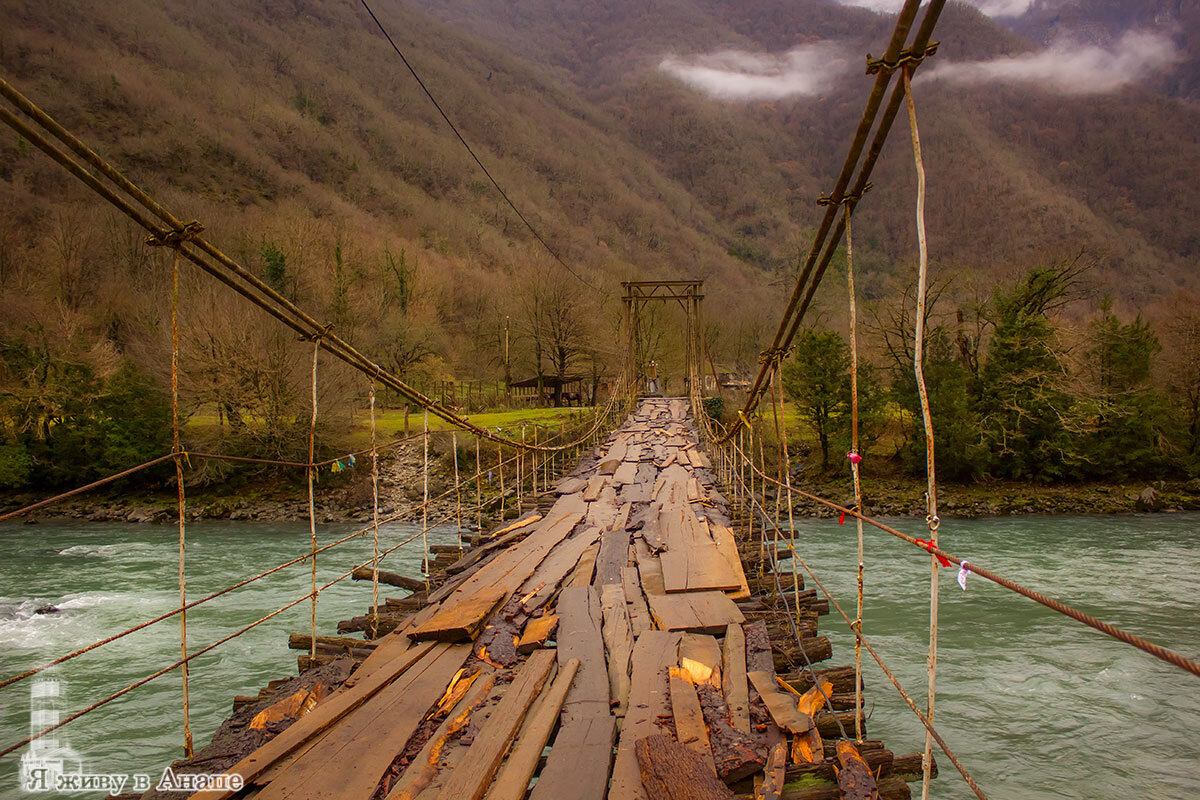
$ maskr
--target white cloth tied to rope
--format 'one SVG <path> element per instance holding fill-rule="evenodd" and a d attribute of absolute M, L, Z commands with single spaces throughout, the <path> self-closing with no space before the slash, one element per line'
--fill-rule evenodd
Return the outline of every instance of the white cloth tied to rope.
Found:
<path fill-rule="evenodd" d="M 970 572 L 968 562 L 964 560 L 960 564 L 960 568 L 957 577 L 957 581 L 962 590 L 966 592 L 966 588 L 967 577 Z"/>

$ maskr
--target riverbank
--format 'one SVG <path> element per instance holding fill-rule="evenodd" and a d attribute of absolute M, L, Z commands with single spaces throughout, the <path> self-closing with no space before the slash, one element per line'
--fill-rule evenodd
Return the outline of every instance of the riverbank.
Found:
<path fill-rule="evenodd" d="M 1116 483 L 1075 483 L 1050 485 L 1017 481 L 990 481 L 965 484 L 939 482 L 939 511 L 942 518 L 976 518 L 1035 514 L 1062 515 L 1200 511 L 1200 478 L 1187 481 Z M 215 485 L 188 489 L 187 515 L 190 520 L 217 519 L 236 521 L 296 521 L 308 518 L 307 490 L 302 482 L 271 477 L 230 485 Z M 175 520 L 177 499 L 173 485 L 165 485 L 148 494 L 143 488 L 104 490 L 68 500 L 32 513 L 26 521 L 55 518 L 161 524 Z M 369 522 L 372 517 L 372 494 L 369 463 L 361 459 L 355 467 L 334 475 L 325 474 L 315 487 L 315 510 L 318 523 Z M 380 515 L 389 516 L 421 506 L 423 498 L 423 452 L 418 442 L 396 448 L 380 459 Z M 925 483 L 909 476 L 863 476 L 864 507 L 873 517 L 925 517 Z M 841 475 L 799 478 L 795 487 L 850 507 L 854 505 L 849 477 Z M 453 487 L 453 462 L 440 456 L 429 461 L 429 495 L 434 499 Z M 428 515 L 431 522 L 455 515 L 457 505 L 453 494 L 430 502 Z M 794 512 L 801 517 L 831 517 L 837 513 L 813 502 L 797 497 Z M 0 511 L 16 509 L 43 499 L 35 494 L 0 495 Z M 480 481 L 484 505 L 495 511 L 499 492 L 498 478 L 494 475 Z M 464 518 L 474 518 L 475 493 L 468 490 L 463 498 Z M 1152 503 L 1138 502 L 1149 489 L 1153 495 Z M 507 504 L 515 504 L 511 485 Z"/>

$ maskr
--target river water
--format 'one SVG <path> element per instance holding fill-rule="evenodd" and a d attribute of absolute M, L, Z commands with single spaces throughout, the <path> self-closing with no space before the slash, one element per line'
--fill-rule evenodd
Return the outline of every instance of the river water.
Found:
<path fill-rule="evenodd" d="M 954 570 L 942 570 L 937 725 L 947 742 L 993 799 L 1137 798 L 1151 800 L 1200 797 L 1200 680 L 973 576 L 965 593 L 956 585 Z M 1200 653 L 1200 514 L 1127 517 L 1038 517 L 944 522 L 941 539 L 948 550 L 1194 657 Z M 49 521 L 36 526 L 0 525 L 0 679 L 168 610 L 177 603 L 176 532 L 172 527 Z M 181 750 L 179 677 L 173 672 L 62 728 L 59 740 L 79 753 L 87 772 L 158 774 Z M 929 567 L 926 555 L 868 528 L 865 632 L 908 690 L 923 702 L 928 618 Z M 286 649 L 287 633 L 308 631 L 310 611 L 306 602 L 194 661 L 191 680 L 192 725 L 198 749 L 228 714 L 234 694 L 253 694 L 269 680 L 294 673 L 296 652 Z M 205 522 L 188 525 L 189 597 L 196 598 L 295 557 L 309 547 L 306 523 Z M 177 624 L 167 621 L 58 667 L 72 710 L 92 702 L 179 658 Z M 309 590 L 308 565 L 297 565 L 193 610 L 189 616 L 189 641 L 195 650 L 258 618 Z M 797 522 L 802 552 L 831 591 L 854 613 L 854 528 L 827 519 Z M 869 699 L 868 737 L 883 738 L 897 754 L 921 750 L 924 730 L 864 652 Z M 364 613 L 370 601 L 370 584 L 346 581 L 321 594 L 318 632 L 332 636 L 337 620 Z M 24 682 L 0 691 L 0 749 L 26 736 L 30 726 L 30 688 Z M 370 540 L 364 537 L 319 558 L 320 583 L 370 558 Z M 834 642 L 834 664 L 852 663 L 852 640 L 835 611 L 821 625 Z M 973 797 L 947 760 L 940 756 L 941 777 L 934 783 L 934 798 Z M 421 550 L 411 545 L 388 557 L 385 569 L 417 574 Z M 16 787 L 17 755 L 0 761 L 0 798 L 25 797 Z M 385 548 L 417 532 L 411 525 L 390 525 L 381 533 Z M 322 526 L 319 539 L 326 543 L 351 530 L 346 526 Z M 452 531 L 431 532 L 430 543 L 455 542 Z M 37 616 L 31 611 L 49 602 L 63 611 Z M 921 530 L 921 523 L 903 522 L 903 529 Z"/>

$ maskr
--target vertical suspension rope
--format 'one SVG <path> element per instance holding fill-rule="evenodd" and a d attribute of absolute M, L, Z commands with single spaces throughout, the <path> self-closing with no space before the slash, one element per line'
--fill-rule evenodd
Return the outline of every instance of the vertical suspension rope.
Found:
<path fill-rule="evenodd" d="M 171 321 L 172 333 L 171 383 L 173 448 L 178 496 L 178 579 L 180 606 L 180 630 L 182 702 L 184 749 L 186 759 L 193 756 L 193 738 L 190 726 L 190 711 L 189 670 L 187 635 L 185 548 L 185 486 L 183 472 L 179 418 L 179 249 L 175 247 L 172 270 Z"/>
<path fill-rule="evenodd" d="M 308 452 L 307 481 L 311 552 L 310 557 L 311 587 L 310 610 L 310 659 L 315 661 L 316 651 L 317 583 L 316 573 L 317 547 L 315 512 L 314 481 L 316 469 L 315 464 L 315 428 L 318 410 L 317 384 L 318 368 L 318 359 L 322 340 L 315 336 L 313 349 L 311 391 L 311 412 L 308 442 Z"/>
<path fill-rule="evenodd" d="M 430 562 L 427 536 L 428 528 L 429 480 L 429 440 L 430 436 L 428 414 L 428 408 L 424 410 L 423 425 L 423 490 L 422 521 L 423 577 L 428 579 L 430 575 Z"/>
<path fill-rule="evenodd" d="M 500 499 L 500 518 L 499 522 L 502 524 L 505 518 L 505 496 L 504 477 L 502 447 L 497 443 L 497 468 L 499 481 Z"/>
<path fill-rule="evenodd" d="M 539 468 L 536 449 L 530 453 L 531 465 L 531 493 L 535 498 L 538 493 L 538 476 Z M 538 444 L 539 439 L 538 434 L 538 427 L 535 423 L 533 427 L 533 443 L 536 448 Z"/>
<path fill-rule="evenodd" d="M 783 388 L 780 373 L 782 361 L 782 354 L 776 356 L 776 363 L 771 382 L 777 387 L 778 418 L 780 422 L 780 457 L 783 463 L 784 482 L 786 487 L 788 520 L 788 542 L 789 550 L 792 555 L 793 591 L 797 599 L 795 611 L 797 630 L 800 622 L 800 606 L 798 601 L 800 590 L 796 561 L 798 557 L 795 545 L 795 527 L 791 479 L 790 452 L 788 445 Z"/>
<path fill-rule="evenodd" d="M 481 462 L 481 437 L 475 436 L 475 452 L 476 468 L 475 473 L 476 495 L 476 516 L 477 532 L 482 534 L 482 485 Z"/>
<path fill-rule="evenodd" d="M 461 491 L 456 431 L 452 431 L 452 446 L 455 489 L 456 509 L 456 521 L 458 540 L 458 547 L 461 554 L 464 549 L 463 545 L 462 530 L 462 512 Z"/>
<path fill-rule="evenodd" d="M 378 573 L 379 551 L 379 514 L 378 453 L 377 448 L 375 404 L 376 406 L 375 381 L 371 380 L 369 392 L 371 449 L 372 468 L 371 472 L 373 501 L 372 513 L 373 527 L 372 587 L 371 624 L 371 639 L 378 638 L 378 602 L 379 586 Z"/>
<path fill-rule="evenodd" d="M 910 71 L 906 66 L 902 72 L 917 179 L 916 219 L 919 254 L 918 292 L 915 325 L 914 368 L 926 439 L 927 521 L 932 547 L 937 547 L 940 522 L 937 511 L 934 439 L 931 414 L 923 371 L 923 354 L 927 288 L 928 253 L 924 216 L 926 180 L 921 151 L 914 101 L 912 96 Z M 937 657 L 939 566 L 936 555 L 931 554 L 930 617 L 929 649 L 927 665 L 928 681 L 927 718 L 932 725 L 934 718 Z M 922 800 L 928 800 L 931 775 L 932 735 L 927 729 L 923 757 Z"/>
<path fill-rule="evenodd" d="M 844 210 L 849 306 L 849 342 L 850 346 L 851 430 L 852 435 L 850 464 L 851 468 L 855 507 L 856 511 L 862 512 L 862 498 L 859 465 L 859 420 L 857 326 L 856 294 L 854 280 L 852 232 L 851 224 L 852 206 L 846 203 Z M 856 516 L 857 540 L 857 611 L 854 626 L 861 633 L 864 605 L 864 547 L 863 522 L 860 516 Z M 861 744 L 863 740 L 863 712 L 861 638 L 856 636 L 855 641 L 855 731 L 856 741 Z"/>

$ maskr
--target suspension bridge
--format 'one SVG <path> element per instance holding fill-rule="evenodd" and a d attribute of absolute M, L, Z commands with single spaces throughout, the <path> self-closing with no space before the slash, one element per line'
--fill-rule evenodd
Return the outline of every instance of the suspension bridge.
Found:
<path fill-rule="evenodd" d="M 874 84 L 831 193 L 819 198 L 824 214 L 745 403 L 725 425 L 709 416 L 704 398 L 703 283 L 692 279 L 624 283 L 626 357 L 615 391 L 573 427 L 520 439 L 486 428 L 405 383 L 207 239 L 202 223 L 169 210 L 5 80 L 0 82 L 0 119 L 147 232 L 147 242 L 169 252 L 171 268 L 173 447 L 159 458 L 0 516 L 11 520 L 162 464 L 173 463 L 178 491 L 178 607 L 1 681 L 0 692 L 153 625 L 177 625 L 180 658 L 14 742 L 0 742 L 0 757 L 17 757 L 62 728 L 167 674 L 181 675 L 183 761 L 172 766 L 177 788 L 198 798 L 458 798 L 510 800 L 558 798 L 910 798 L 914 781 L 927 798 L 941 757 L 980 799 L 988 796 L 936 727 L 938 572 L 948 568 L 975 575 L 1199 677 L 1196 661 L 1027 587 L 940 546 L 933 428 L 921 374 L 927 251 L 924 227 L 924 175 L 911 78 L 938 46 L 931 37 L 944 3 L 931 0 L 918 24 L 918 0 L 906 1 L 883 55 L 866 64 Z M 919 271 L 915 369 L 927 439 L 927 516 L 919 538 L 863 513 L 856 417 L 851 462 L 855 504 L 847 507 L 794 486 L 779 371 L 836 249 L 846 245 L 852 359 L 857 372 L 852 216 L 900 110 L 906 110 L 916 173 Z M 311 350 L 312 403 L 306 462 L 259 460 L 306 475 L 310 546 L 292 558 L 197 599 L 188 595 L 186 480 L 193 461 L 246 458 L 189 450 L 179 419 L 179 273 L 188 262 L 297 334 Z M 193 661 L 288 610 L 308 605 L 310 631 L 290 637 L 302 654 L 299 674 L 234 700 L 233 726 L 257 733 L 197 750 L 191 732 L 188 676 Z M 349 455 L 371 460 L 371 524 L 318 546 L 315 477 L 333 462 L 314 460 L 322 358 L 339 360 L 361 374 L 370 400 L 371 446 Z M 876 530 L 926 553 L 931 572 L 926 692 L 918 698 L 902 685 L 871 643 L 863 591 L 866 530 Z M 801 502 L 820 504 L 856 522 L 858 579 L 856 607 L 844 609 L 808 565 L 795 534 L 794 507 Z M 198 647 L 188 638 L 188 612 L 289 568 L 310 572 L 309 590 L 271 613 Z M 673 303 L 683 310 L 687 397 L 640 397 L 639 318 L 647 303 Z M 451 425 L 454 484 L 439 497 L 429 494 L 428 431 L 380 444 L 375 428 L 375 391 L 382 386 Z M 902 756 L 867 735 L 863 655 L 874 660 L 927 732 L 924 752 Z M 420 440 L 425 447 L 426 477 L 421 503 L 403 512 L 383 514 L 378 497 L 379 456 L 390 447 Z M 341 622 L 336 632 L 317 630 L 321 592 L 348 579 L 371 582 L 367 613 Z M 337 547 L 355 540 L 372 542 L 372 556 L 319 585 L 316 563 L 338 559 Z M 833 647 L 818 625 L 832 610 L 854 636 L 853 665 L 829 666 Z M 387 556 L 403 548 L 421 548 L 421 577 L 387 572 Z M 380 526 L 401 519 L 420 522 L 420 532 L 397 543 L 381 543 Z M 427 532 L 444 523 L 458 528 L 458 544 L 430 546 Z M 459 463 L 458 436 L 474 443 L 474 466 Z M 495 473 L 501 493 L 485 502 L 481 482 Z M 381 584 L 410 592 L 403 598 L 380 598 Z M 431 520 L 435 503 L 450 500 L 454 511 Z"/>

